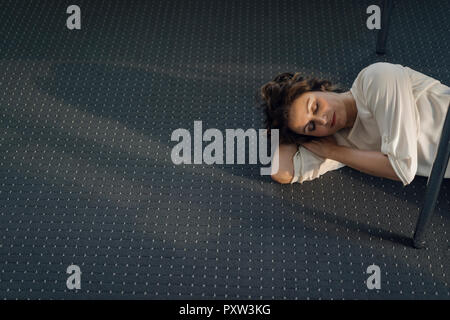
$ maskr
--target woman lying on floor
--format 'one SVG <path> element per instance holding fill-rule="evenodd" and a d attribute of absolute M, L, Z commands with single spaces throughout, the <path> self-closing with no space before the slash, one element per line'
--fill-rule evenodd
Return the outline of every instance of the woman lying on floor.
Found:
<path fill-rule="evenodd" d="M 350 90 L 345 92 L 325 80 L 302 78 L 300 74 L 284 73 L 276 76 L 274 80 L 261 87 L 262 106 L 265 113 L 265 120 L 267 129 L 279 129 L 280 137 L 280 145 L 277 151 L 279 158 L 279 169 L 271 178 L 280 183 L 302 182 L 314 179 L 328 171 L 337 169 L 346 165 L 365 173 L 402 182 L 404 186 L 412 182 L 415 175 L 430 176 L 445 118 L 450 102 L 450 88 L 439 81 L 402 65 L 381 62 L 372 64 L 360 71 Z M 450 165 L 446 169 L 445 178 L 450 178 Z"/>

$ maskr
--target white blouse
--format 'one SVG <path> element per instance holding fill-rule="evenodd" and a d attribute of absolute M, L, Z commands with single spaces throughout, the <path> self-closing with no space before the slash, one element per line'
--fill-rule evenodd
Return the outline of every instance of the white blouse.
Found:
<path fill-rule="evenodd" d="M 380 151 L 387 155 L 391 164 L 404 186 L 410 183 L 416 175 L 429 177 L 437 151 L 445 117 L 450 103 L 450 88 L 439 81 L 402 65 L 382 62 L 378 62 L 370 65 L 360 71 L 350 90 L 356 102 L 358 113 L 353 127 L 340 130 L 334 134 L 338 144 L 362 150 Z M 328 171 L 338 169 L 346 165 L 334 160 L 321 158 L 300 145 L 293 159 L 294 169 L 294 176 L 291 183 L 313 180 Z M 450 165 L 448 165 L 445 174 L 445 178 L 450 178 Z"/>

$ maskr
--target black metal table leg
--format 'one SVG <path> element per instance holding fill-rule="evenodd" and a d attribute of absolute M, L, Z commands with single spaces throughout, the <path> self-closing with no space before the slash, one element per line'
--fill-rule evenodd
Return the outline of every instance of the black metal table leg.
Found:
<path fill-rule="evenodd" d="M 413 242 L 415 248 L 421 248 L 425 247 L 425 243 L 424 236 L 428 225 L 431 219 L 439 193 L 440 187 L 445 174 L 446 169 L 448 165 L 450 154 L 450 111 L 447 111 L 447 113 L 443 128 L 437 153 L 430 176 L 427 183 L 427 188 L 424 201 L 424 204 L 421 210 L 416 227 Z"/>
<path fill-rule="evenodd" d="M 378 32 L 377 38 L 376 51 L 377 54 L 385 54 L 386 46 L 386 42 L 389 26 L 390 17 L 392 9 L 393 1 L 391 0 L 384 0 L 383 5 L 381 11 L 381 28 Z"/>

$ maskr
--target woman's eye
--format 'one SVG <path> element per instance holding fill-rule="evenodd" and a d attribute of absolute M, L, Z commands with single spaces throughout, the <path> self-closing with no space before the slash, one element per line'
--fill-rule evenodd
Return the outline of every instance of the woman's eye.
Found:
<path fill-rule="evenodd" d="M 311 121 L 308 127 L 308 131 L 314 131 L 315 127 L 314 123 L 312 122 Z"/>

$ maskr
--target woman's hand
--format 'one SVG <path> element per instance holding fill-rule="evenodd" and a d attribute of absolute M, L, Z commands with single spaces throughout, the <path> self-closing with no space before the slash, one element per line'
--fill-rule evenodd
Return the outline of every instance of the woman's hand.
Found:
<path fill-rule="evenodd" d="M 330 136 L 323 137 L 315 139 L 311 141 L 302 143 L 302 147 L 303 146 L 310 151 L 319 156 L 323 158 L 330 158 L 331 153 L 332 151 L 337 145 L 336 138 L 335 140 L 334 136 L 330 135 Z"/>

